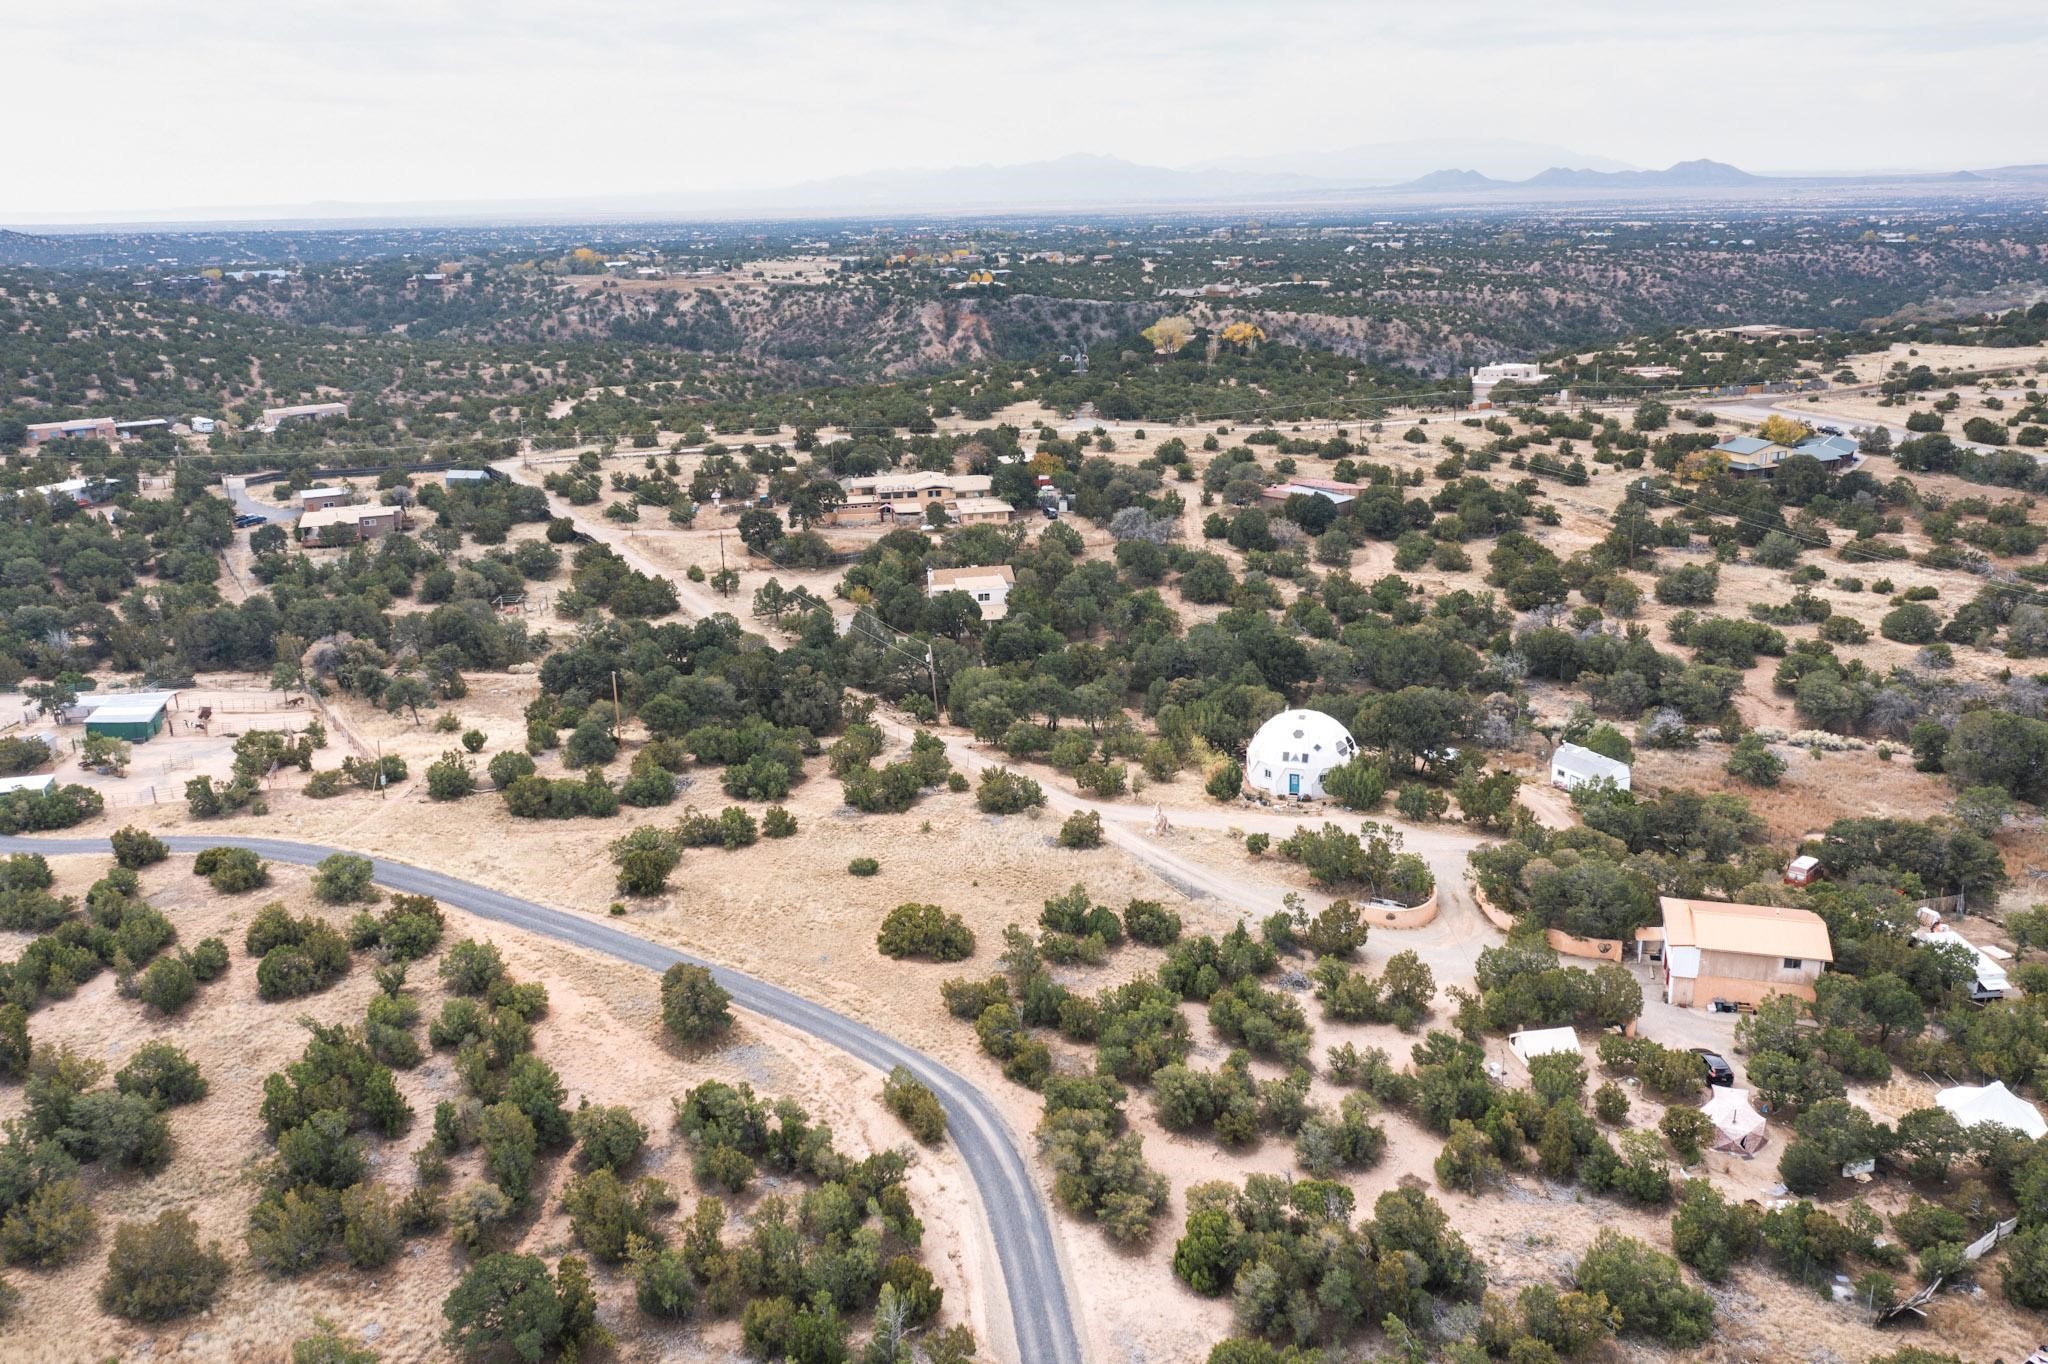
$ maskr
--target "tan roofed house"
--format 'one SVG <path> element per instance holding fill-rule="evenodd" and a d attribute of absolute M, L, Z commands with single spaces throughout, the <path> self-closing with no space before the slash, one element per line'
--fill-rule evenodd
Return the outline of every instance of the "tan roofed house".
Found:
<path fill-rule="evenodd" d="M 344 542 L 367 540 L 405 529 L 407 523 L 403 508 L 395 505 L 365 504 L 325 507 L 305 512 L 297 522 L 298 539 L 303 544 L 329 544 L 339 539 Z"/>
<path fill-rule="evenodd" d="M 1808 1000 L 1815 998 L 1814 982 L 1834 957 L 1828 927 L 1818 915 L 1804 909 L 1661 897 L 1665 1001 L 1677 1007 L 1707 1007 L 1718 999 L 1736 1007 L 1752 1007 L 1774 994 L 1790 994 Z M 1658 939 L 1654 930 L 1642 934 L 1652 942 Z"/>
<path fill-rule="evenodd" d="M 984 620 L 1000 620 L 1006 615 L 1007 595 L 1016 580 L 1009 564 L 933 569 L 927 571 L 927 597 L 950 591 L 964 591 L 977 602 Z"/>
<path fill-rule="evenodd" d="M 1014 519 L 1017 510 L 1008 502 L 994 497 L 965 497 L 949 505 L 948 510 L 953 520 L 962 525 L 985 524 L 1006 524 Z"/>

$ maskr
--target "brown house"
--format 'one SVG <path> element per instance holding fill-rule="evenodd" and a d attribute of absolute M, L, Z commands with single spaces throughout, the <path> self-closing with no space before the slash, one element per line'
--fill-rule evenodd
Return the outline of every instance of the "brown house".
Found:
<path fill-rule="evenodd" d="M 1662 943 L 1665 1002 L 1680 1007 L 1708 1007 L 1718 1000 L 1739 1008 L 1753 1007 L 1772 995 L 1789 994 L 1812 1001 L 1815 997 L 1814 983 L 1834 957 L 1827 925 L 1817 914 L 1801 909 L 1662 897 L 1663 927 L 1643 930 L 1637 936 L 1646 943 Z"/>
<path fill-rule="evenodd" d="M 374 539 L 406 528 L 405 509 L 396 505 L 366 504 L 328 507 L 309 511 L 300 517 L 297 528 L 299 543 L 307 545 L 347 544 Z"/>

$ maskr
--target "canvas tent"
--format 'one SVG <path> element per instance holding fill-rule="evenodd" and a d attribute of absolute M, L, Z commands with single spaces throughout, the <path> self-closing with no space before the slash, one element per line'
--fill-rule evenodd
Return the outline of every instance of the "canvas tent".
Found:
<path fill-rule="evenodd" d="M 1937 1104 L 1952 1114 L 1964 1128 L 1993 1123 L 2014 1129 L 2035 1140 L 2048 1136 L 2048 1124 L 2034 1105 L 2014 1094 L 2000 1081 L 1983 1086 L 1959 1086 L 1941 1090 L 1936 1097 Z"/>
<path fill-rule="evenodd" d="M 1539 1056 L 1562 1053 L 1583 1056 L 1576 1032 L 1567 1026 L 1547 1029 L 1528 1030 L 1511 1034 L 1509 1040 L 1510 1049 L 1525 1065 Z"/>
<path fill-rule="evenodd" d="M 1751 1105 L 1749 1090 L 1713 1086 L 1707 1101 L 1700 1109 L 1714 1125 L 1713 1150 L 1753 1154 L 1767 1144 L 1766 1118 Z"/>

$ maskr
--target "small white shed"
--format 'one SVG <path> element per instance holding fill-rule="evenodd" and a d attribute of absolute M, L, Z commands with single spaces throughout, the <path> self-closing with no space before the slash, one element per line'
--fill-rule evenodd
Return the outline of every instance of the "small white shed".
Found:
<path fill-rule="evenodd" d="M 1627 764 L 1576 744 L 1562 742 L 1554 752 L 1551 761 L 1551 783 L 1556 788 L 1570 790 L 1593 781 L 1608 780 L 1621 790 L 1630 790 L 1631 769 Z"/>
<path fill-rule="evenodd" d="M 26 791 L 39 794 L 48 792 L 54 788 L 57 778 L 52 774 L 32 774 L 19 776 L 0 777 L 0 796 L 22 791 Z"/>
<path fill-rule="evenodd" d="M 1538 1056 L 1568 1053 L 1583 1058 L 1583 1053 L 1575 1030 L 1569 1027 L 1558 1027 L 1546 1029 L 1533 1029 L 1512 1033 L 1509 1038 L 1510 1050 L 1526 1065 Z"/>

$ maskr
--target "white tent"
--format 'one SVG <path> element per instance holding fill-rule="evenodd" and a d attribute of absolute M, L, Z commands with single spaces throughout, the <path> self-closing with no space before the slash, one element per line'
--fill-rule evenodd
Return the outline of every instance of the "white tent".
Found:
<path fill-rule="evenodd" d="M 1709 1098 L 1700 1111 L 1708 1116 L 1715 1129 L 1712 1148 L 1716 1150 L 1752 1154 L 1767 1144 L 1766 1118 L 1751 1106 L 1749 1090 L 1715 1086 L 1710 1088 Z"/>
<path fill-rule="evenodd" d="M 1575 1031 L 1567 1026 L 1547 1029 L 1529 1030 L 1514 1033 L 1509 1036 L 1510 1050 L 1526 1064 L 1541 1055 L 1566 1053 L 1584 1056 Z"/>
<path fill-rule="evenodd" d="M 2013 1094 L 2002 1082 L 1995 1081 L 1987 1086 L 1959 1086 L 1941 1090 L 1936 1097 L 1937 1104 L 1952 1114 L 1964 1128 L 1993 1123 L 2014 1129 L 2035 1140 L 2048 1136 L 2048 1123 L 2033 1104 Z"/>

